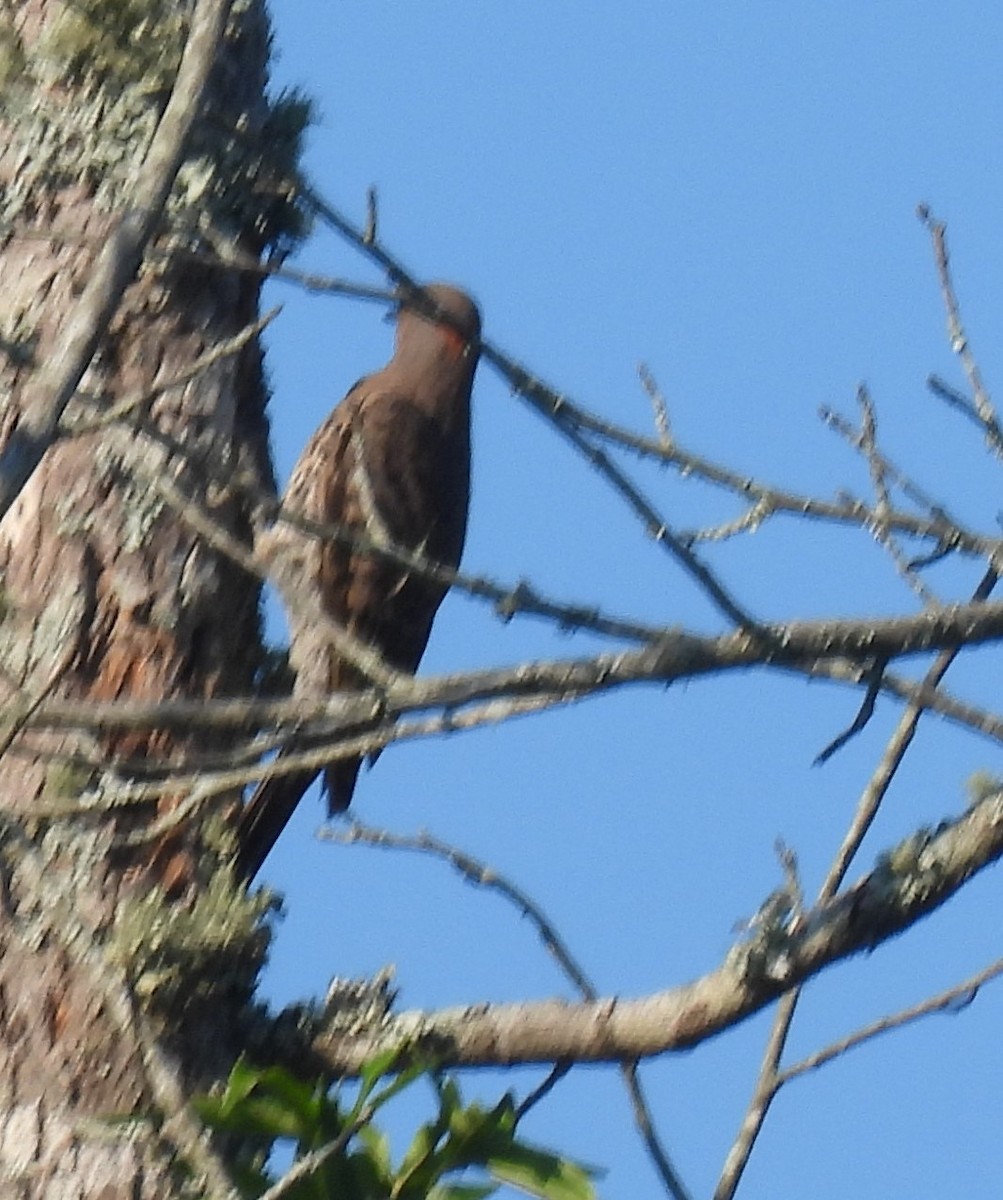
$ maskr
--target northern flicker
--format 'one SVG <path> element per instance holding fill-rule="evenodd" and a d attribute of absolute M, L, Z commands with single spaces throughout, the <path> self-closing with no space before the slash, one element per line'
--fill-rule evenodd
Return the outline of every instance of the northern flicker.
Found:
<path fill-rule="evenodd" d="M 480 315 L 475 304 L 462 290 L 436 283 L 400 303 L 393 357 L 383 369 L 358 381 L 312 437 L 293 470 L 283 498 L 283 509 L 319 523 L 340 525 L 418 553 L 435 564 L 458 567 L 466 533 L 470 486 L 470 396 L 479 353 Z M 377 650 L 388 666 L 413 674 L 419 663 L 447 585 L 343 541 L 318 540 L 311 545 L 299 586 L 317 589 L 324 613 L 358 640 Z M 262 783 L 242 811 L 238 826 L 240 870 L 248 880 L 256 873 L 315 774 L 277 776 Z M 313 675 L 309 690 L 344 691 L 364 685 L 359 672 L 330 646 L 317 646 L 316 630 L 299 627 L 287 598 L 290 615 L 290 662 L 298 676 Z M 330 813 L 349 808 L 361 762 L 358 758 L 333 761 L 323 771 Z"/>

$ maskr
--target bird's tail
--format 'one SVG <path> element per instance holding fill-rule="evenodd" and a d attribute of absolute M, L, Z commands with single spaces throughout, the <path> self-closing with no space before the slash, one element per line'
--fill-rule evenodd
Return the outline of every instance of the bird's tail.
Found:
<path fill-rule="evenodd" d="M 289 774 L 274 775 L 259 784 L 237 818 L 235 830 L 238 844 L 235 868 L 239 877 L 249 884 L 260 869 L 307 790 L 320 773 L 317 769 Z M 349 758 L 336 761 L 324 768 L 323 775 L 329 816 L 346 811 L 350 806 L 362 758 Z M 295 751 L 291 746 L 278 757 Z"/>
<path fill-rule="evenodd" d="M 358 775 L 363 760 L 359 758 L 349 758 L 335 761 L 327 766 L 324 771 L 324 789 L 327 797 L 328 815 L 332 816 L 346 811 L 351 804 Z M 376 758 L 372 755 L 370 762 Z"/>
<path fill-rule="evenodd" d="M 236 874 L 248 884 L 252 881 L 268 856 L 306 791 L 319 774 L 316 769 L 298 773 L 272 776 L 259 784 L 237 818 L 235 831 L 238 845 L 235 864 Z"/>

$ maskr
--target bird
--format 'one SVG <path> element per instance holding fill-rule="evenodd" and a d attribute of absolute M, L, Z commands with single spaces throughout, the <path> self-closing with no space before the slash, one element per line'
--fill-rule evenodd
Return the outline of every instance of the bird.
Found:
<path fill-rule="evenodd" d="M 480 351 L 481 317 L 476 303 L 464 290 L 437 282 L 403 294 L 397 307 L 394 353 L 386 366 L 356 383 L 310 439 L 293 470 L 282 499 L 282 511 L 322 525 L 337 525 L 421 555 L 424 559 L 455 570 L 459 566 L 466 534 L 470 493 L 470 402 Z M 279 584 L 290 618 L 290 665 L 297 674 L 296 694 L 347 691 L 365 686 L 359 670 L 336 649 L 315 620 L 298 616 L 290 591 L 308 588 L 323 614 L 397 670 L 414 674 L 425 650 L 435 616 L 449 585 L 343 539 L 320 539 L 298 532 L 299 550 L 293 561 L 293 583 Z M 266 778 L 241 810 L 237 820 L 237 870 L 248 882 L 255 876 L 317 771 Z M 362 759 L 342 757 L 323 768 L 329 815 L 347 810 L 352 800 Z"/>

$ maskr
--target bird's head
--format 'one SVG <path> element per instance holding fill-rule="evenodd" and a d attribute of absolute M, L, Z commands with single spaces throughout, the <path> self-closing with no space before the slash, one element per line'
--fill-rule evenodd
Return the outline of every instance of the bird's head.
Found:
<path fill-rule="evenodd" d="M 480 351 L 481 318 L 477 305 L 465 292 L 448 284 L 436 283 L 403 297 L 398 310 L 395 358 L 399 363 L 453 373 L 459 371 L 472 377 Z"/>

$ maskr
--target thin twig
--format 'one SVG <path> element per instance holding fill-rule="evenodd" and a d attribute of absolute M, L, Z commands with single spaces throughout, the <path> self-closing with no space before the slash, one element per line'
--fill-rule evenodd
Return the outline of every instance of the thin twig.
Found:
<path fill-rule="evenodd" d="M 994 546 L 995 539 L 984 541 L 971 535 L 953 515 L 948 513 L 944 505 L 932 498 L 886 456 L 874 450 L 874 454 L 884 479 L 899 489 L 909 500 L 925 510 L 931 519 L 930 536 L 937 529 L 938 541 L 953 548 L 964 546 L 982 557 L 991 557 L 1000 552 L 1000 542 Z M 826 425 L 846 439 L 855 450 L 862 451 L 862 435 L 847 419 L 833 410 L 823 407 L 820 411 L 820 416 Z M 877 519 L 877 514 L 868 509 L 872 520 Z M 904 527 L 901 532 L 919 532 Z M 980 544 L 981 549 L 975 550 L 976 543 Z"/>
<path fill-rule="evenodd" d="M 915 1005 L 873 1022 L 825 1048 L 808 1056 L 778 1073 L 777 1084 L 781 1086 L 801 1075 L 817 1069 L 836 1058 L 884 1033 L 897 1029 L 930 1015 L 941 1012 L 956 1013 L 974 1001 L 980 987 L 1003 974 L 1003 957 L 967 979 Z"/>
<path fill-rule="evenodd" d="M 584 971 L 542 909 L 529 895 L 499 872 L 471 855 L 425 831 L 412 835 L 395 834 L 389 831 L 368 826 L 349 816 L 347 827 L 322 829 L 319 834 L 322 838 L 345 845 L 362 844 L 381 849 L 405 850 L 432 856 L 448 863 L 471 885 L 497 892 L 517 908 L 521 915 L 529 919 L 541 941 L 562 972 L 586 999 L 596 999 L 597 993 Z"/>
<path fill-rule="evenodd" d="M 887 460 L 879 452 L 877 442 L 877 415 L 875 406 L 867 388 L 862 385 L 858 388 L 857 397 L 862 416 L 860 432 L 857 444 L 867 463 L 875 494 L 875 520 L 870 528 L 873 535 L 892 560 L 898 573 L 925 604 L 933 604 L 937 602 L 935 595 L 921 580 L 900 547 L 897 540 L 889 526 L 887 519 L 892 507 L 888 478 Z"/>
<path fill-rule="evenodd" d="M 382 702 L 388 720 L 422 708 L 451 708 L 485 699 L 535 693 L 592 692 L 633 683 L 669 684 L 697 679 L 705 675 L 767 663 L 761 655 L 741 651 L 732 638 L 700 638 L 679 631 L 667 632 L 660 647 L 628 653 L 573 659 L 560 659 L 447 675 L 403 678 Z M 279 729 L 276 740 L 260 744 L 262 752 L 281 747 L 286 739 L 300 732 L 326 733 L 373 718 L 373 693 L 364 691 L 312 698 L 241 698 L 87 701 L 63 698 L 47 699 L 29 715 L 23 697 L 0 704 L 0 724 L 26 719 L 26 729 L 81 729 L 105 734 L 128 730 L 229 730 L 234 732 Z M 1003 741 L 1003 719 L 976 706 L 965 704 L 936 688 L 885 671 L 881 690 L 895 699 L 919 705 L 994 741 Z M 853 687 L 866 686 L 871 677 L 871 666 L 846 658 L 824 658 L 828 636 L 824 625 L 817 642 L 809 639 L 802 655 L 770 663 L 778 669 L 812 679 L 822 678 Z M 901 632 L 904 640 L 915 627 L 911 621 Z M 860 657 L 866 659 L 867 649 L 862 632 Z M 779 638 L 787 637 L 783 626 L 775 628 Z M 984 631 L 977 631 L 980 641 L 988 640 Z M 951 636 L 952 645 L 965 639 Z M 862 621 L 862 631 L 872 627 Z"/>
<path fill-rule="evenodd" d="M 672 447 L 673 442 L 667 404 L 666 400 L 650 370 L 645 363 L 639 363 L 638 368 L 638 373 L 641 384 L 652 405 L 655 427 L 660 444 L 667 449 Z"/>
<path fill-rule="evenodd" d="M 19 736 L 48 699 L 52 697 L 54 690 L 68 668 L 76 652 L 76 647 L 71 643 L 65 647 L 44 685 L 14 715 L 0 735 L 0 759 L 9 752 Z"/>
<path fill-rule="evenodd" d="M 566 426 L 558 419 L 554 424 L 625 500 L 642 523 L 649 536 L 668 551 L 699 584 L 720 611 L 737 627 L 749 633 L 764 635 L 763 627 L 728 591 L 706 564 L 680 539 L 638 488 L 612 461 L 607 454 L 573 428 Z"/>
<path fill-rule="evenodd" d="M 689 1194 L 674 1165 L 668 1156 L 651 1119 L 651 1110 L 641 1082 L 638 1061 L 622 1063 L 620 1068 L 631 1100 L 633 1116 L 640 1135 L 651 1159 L 669 1195 L 683 1200 Z"/>
<path fill-rule="evenodd" d="M 486 577 L 456 570 L 434 561 L 425 555 L 390 541 L 377 541 L 368 533 L 346 525 L 317 522 L 280 508 L 276 515 L 277 522 L 288 524 L 321 540 L 329 540 L 367 552 L 472 596 L 492 602 L 498 615 L 506 621 L 517 615 L 537 616 L 553 621 L 565 632 L 582 629 L 608 637 L 640 642 L 657 642 L 665 635 L 667 627 L 647 624 L 606 613 L 597 607 L 568 603 L 541 595 L 527 580 L 507 585 Z"/>
<path fill-rule="evenodd" d="M 174 243 L 169 246 L 147 245 L 145 255 L 153 261 L 185 262 L 215 268 L 223 268 L 264 279 L 270 279 L 295 285 L 308 292 L 344 296 L 348 298 L 390 305 L 399 303 L 399 295 L 395 290 L 294 268 L 274 260 L 265 261 L 235 247 L 224 235 L 215 236 L 211 229 L 200 229 L 199 233 L 212 249 L 199 249 Z M 42 241 L 87 248 L 101 249 L 105 245 L 106 237 L 61 227 L 57 221 L 42 228 L 24 227 L 16 222 L 0 220 L 0 233 L 14 241 Z"/>
<path fill-rule="evenodd" d="M 970 386 L 975 411 L 984 431 L 987 443 L 997 456 L 1003 457 L 1003 434 L 995 408 L 983 383 L 979 367 L 971 348 L 961 319 L 960 308 L 951 273 L 946 235 L 947 228 L 945 223 L 934 218 L 928 206 L 920 205 L 917 214 L 931 235 L 940 285 L 948 322 L 948 331 L 952 350 L 958 355 Z"/>
<path fill-rule="evenodd" d="M 872 665 L 868 673 L 870 677 L 865 694 L 851 725 L 825 746 L 812 762 L 814 766 L 821 766 L 867 726 L 874 713 L 877 699 L 881 691 L 883 673 L 888 661 L 885 657 Z"/>
<path fill-rule="evenodd" d="M 140 783 L 122 782 L 119 803 L 144 803 L 175 794 L 179 790 L 198 789 L 205 799 L 265 779 L 320 770 L 332 762 L 346 758 L 362 758 L 381 750 L 393 742 L 436 737 L 511 720 L 572 702 L 580 698 L 574 691 L 488 701 L 459 713 L 446 712 L 440 715 L 408 722 L 388 723 L 349 737 L 335 735 L 315 739 L 309 749 L 292 749 L 267 763 L 248 767 L 235 767 L 214 772 L 188 772 L 165 762 L 163 781 Z M 291 745 L 302 740 L 291 735 Z M 59 809 L 60 815 L 67 815 L 67 809 Z"/>
<path fill-rule="evenodd" d="M 197 358 L 189 367 L 166 380 L 156 383 L 141 394 L 124 397 L 110 407 L 79 414 L 65 413 L 60 423 L 59 436 L 64 437 L 78 437 L 133 418 L 140 411 L 145 410 L 161 395 L 182 388 L 205 373 L 215 363 L 239 353 L 250 340 L 262 332 L 282 311 L 277 305 L 232 337 L 218 344 L 205 354 Z M 79 392 L 76 399 L 86 399 Z"/>
<path fill-rule="evenodd" d="M 957 389 L 953 387 L 937 374 L 931 374 L 927 380 L 927 386 L 930 391 L 944 401 L 947 405 L 960 413 L 984 430 L 982 421 L 972 400 Z"/>
<path fill-rule="evenodd" d="M 776 642 L 769 655 L 737 635 L 701 639 L 681 632 L 667 634 L 661 645 L 637 651 L 429 678 L 406 677 L 381 696 L 371 690 L 328 698 L 212 700 L 122 701 L 88 704 L 65 700 L 45 701 L 26 722 L 26 728 L 85 728 L 95 732 L 152 728 L 287 728 L 286 739 L 311 741 L 311 751 L 248 769 L 256 745 L 260 752 L 285 745 L 282 734 L 270 735 L 267 743 L 240 742 L 228 762 L 246 764 L 214 775 L 201 768 L 184 776 L 184 786 L 207 788 L 214 794 L 269 775 L 320 767 L 323 756 L 367 753 L 400 738 L 430 736 L 503 720 L 638 682 L 672 682 L 759 664 L 855 686 L 869 683 L 868 670 L 833 651 L 848 651 L 847 635 L 857 639 L 855 653 L 866 658 L 904 633 L 902 621 L 886 623 L 814 623 L 772 629 Z M 926 683 L 913 683 L 885 671 L 880 688 L 896 698 L 932 710 L 984 736 L 1003 741 L 1003 719 L 953 699 Z M 928 614 L 905 620 L 905 630 L 916 630 L 914 643 L 899 642 L 895 652 L 980 641 L 999 634 L 1000 606 L 970 605 L 949 614 L 936 614 L 932 624 L 958 633 L 939 639 L 918 634 L 932 623 Z M 159 797 L 168 786 L 179 786 L 176 764 L 163 764 L 164 782 L 150 785 L 127 784 L 114 803 L 144 803 Z M 438 707 L 447 710 L 441 717 L 399 726 L 394 723 L 407 712 Z M 346 728 L 370 721 L 382 712 L 383 724 L 346 742 Z M 24 713 L 24 703 L 13 703 L 0 710 L 0 718 L 17 721 Z M 77 756 L 76 765 L 104 771 L 108 763 Z M 141 773 L 149 777 L 155 765 L 146 762 Z"/>
<path fill-rule="evenodd" d="M 516 1119 L 520 1120 L 534 1107 L 548 1095 L 559 1082 L 569 1074 L 571 1067 L 569 1063 L 557 1063 L 547 1074 L 541 1083 L 527 1094 L 516 1108 Z"/>

